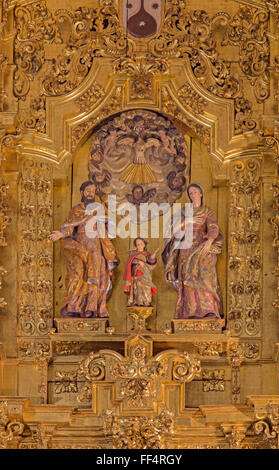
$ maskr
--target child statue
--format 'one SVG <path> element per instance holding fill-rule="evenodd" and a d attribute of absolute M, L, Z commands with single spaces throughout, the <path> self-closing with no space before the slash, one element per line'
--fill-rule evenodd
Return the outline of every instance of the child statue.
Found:
<path fill-rule="evenodd" d="M 158 292 L 152 281 L 152 271 L 157 263 L 156 254 L 158 252 L 159 248 L 155 250 L 155 252 L 151 254 L 146 250 L 147 242 L 142 238 L 138 237 L 134 241 L 135 250 L 131 251 L 129 258 L 126 263 L 123 278 L 125 281 L 124 293 L 128 296 L 127 307 L 136 306 L 146 306 L 150 307 L 152 304 L 152 296 Z"/>

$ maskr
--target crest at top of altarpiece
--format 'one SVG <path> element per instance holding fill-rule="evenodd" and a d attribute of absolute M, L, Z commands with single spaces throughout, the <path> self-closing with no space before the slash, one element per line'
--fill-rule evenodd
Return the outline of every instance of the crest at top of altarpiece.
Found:
<path fill-rule="evenodd" d="M 162 0 L 122 0 L 122 20 L 125 30 L 133 36 L 137 38 L 146 38 L 156 34 L 161 24 L 162 8 Z"/>

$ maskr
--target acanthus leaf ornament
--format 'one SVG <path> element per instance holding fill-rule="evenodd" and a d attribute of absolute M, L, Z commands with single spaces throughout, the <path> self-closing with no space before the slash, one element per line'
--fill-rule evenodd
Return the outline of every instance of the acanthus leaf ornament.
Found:
<path fill-rule="evenodd" d="M 241 69 L 248 79 L 254 88 L 255 97 L 259 103 L 267 99 L 269 95 L 269 83 L 270 79 L 268 67 L 269 65 L 269 51 L 270 47 L 267 33 L 268 19 L 268 14 L 265 10 L 254 9 L 246 5 L 240 7 L 239 11 L 231 20 L 226 30 L 222 45 L 232 44 L 231 45 L 239 46 L 239 56 Z"/>
<path fill-rule="evenodd" d="M 30 82 L 42 67 L 45 61 L 45 55 L 44 44 L 50 43 L 56 41 L 61 44 L 62 40 L 55 21 L 47 7 L 45 1 L 35 3 L 31 6 L 18 6 L 15 10 L 17 33 L 15 41 L 15 60 L 17 67 L 15 74 L 14 85 L 14 93 L 17 98 L 25 98 L 30 89 Z"/>

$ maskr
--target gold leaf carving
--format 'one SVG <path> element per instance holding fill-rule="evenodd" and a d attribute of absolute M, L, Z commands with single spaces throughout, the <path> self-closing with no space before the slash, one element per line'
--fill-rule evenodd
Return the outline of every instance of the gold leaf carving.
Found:
<path fill-rule="evenodd" d="M 113 415 L 112 410 L 106 410 L 104 422 L 104 434 L 113 436 L 113 449 L 156 449 L 165 448 L 165 433 L 169 434 L 173 433 L 173 426 L 174 422 L 172 413 L 167 410 L 164 410 L 156 416 L 151 418 L 145 417 L 134 417 L 124 418 Z"/>
<path fill-rule="evenodd" d="M 87 111 L 95 105 L 105 94 L 104 88 L 98 83 L 94 81 L 88 90 L 78 98 L 75 101 L 81 111 Z"/>

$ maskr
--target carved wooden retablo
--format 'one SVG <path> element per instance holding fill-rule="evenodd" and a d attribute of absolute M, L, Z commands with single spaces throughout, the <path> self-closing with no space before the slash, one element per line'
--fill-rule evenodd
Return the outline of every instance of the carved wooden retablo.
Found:
<path fill-rule="evenodd" d="M 215 449 L 279 449 L 279 396 L 278 381 L 279 341 L 279 118 L 279 0 L 186 0 L 71 0 L 3 0 L 0 7 L 0 290 L 0 449 L 9 449 Z M 177 246 L 190 231 L 193 227 L 191 246 Z M 188 217 L 185 204 L 193 202 L 192 219 Z M 141 206 L 152 207 L 142 219 Z M 129 228 L 126 223 L 127 206 L 130 210 Z M 93 215 L 96 202 L 101 212 Z"/>

